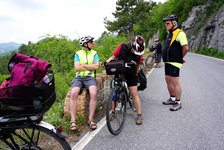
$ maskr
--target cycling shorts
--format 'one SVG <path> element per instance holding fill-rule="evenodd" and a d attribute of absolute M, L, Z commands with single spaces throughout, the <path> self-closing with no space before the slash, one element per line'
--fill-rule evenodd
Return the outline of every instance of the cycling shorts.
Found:
<path fill-rule="evenodd" d="M 180 69 L 179 68 L 167 63 L 165 63 L 165 75 L 167 75 L 173 77 L 179 77 Z"/>
<path fill-rule="evenodd" d="M 83 87 L 84 87 L 88 89 L 90 86 L 95 85 L 96 87 L 96 78 L 94 77 L 76 77 L 72 80 L 71 87 L 72 88 L 76 87 L 80 87 L 81 90 Z"/>
<path fill-rule="evenodd" d="M 138 80 L 138 78 L 136 74 L 125 74 L 125 77 L 127 81 L 126 82 L 128 86 L 129 87 L 133 86 L 137 86 Z"/>

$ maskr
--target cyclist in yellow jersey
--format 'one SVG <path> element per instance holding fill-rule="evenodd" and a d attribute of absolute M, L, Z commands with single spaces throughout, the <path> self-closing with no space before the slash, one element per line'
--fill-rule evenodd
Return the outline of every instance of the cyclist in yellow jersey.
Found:
<path fill-rule="evenodd" d="M 94 38 L 90 36 L 85 36 L 79 39 L 80 45 L 82 45 L 83 49 L 76 52 L 74 58 L 74 66 L 76 71 L 76 75 L 71 84 L 71 90 L 70 107 L 71 121 L 70 126 L 71 130 L 75 131 L 78 129 L 76 123 L 76 114 L 77 98 L 80 91 L 83 87 L 87 88 L 89 91 L 90 96 L 89 111 L 89 119 L 88 123 L 89 127 L 93 130 L 97 128 L 97 126 L 95 122 L 94 121 L 94 115 L 97 103 L 97 94 L 96 77 L 95 79 L 96 71 L 99 66 L 99 60 L 98 55 L 96 51 L 91 49 L 94 47 L 94 42 L 93 40 Z"/>
<path fill-rule="evenodd" d="M 187 40 L 186 35 L 182 30 L 177 28 L 178 17 L 173 14 L 172 14 L 163 19 L 165 23 L 166 29 L 169 33 L 164 46 L 163 49 L 163 60 L 165 64 L 165 78 L 167 85 L 168 91 L 170 95 L 169 99 L 163 102 L 164 105 L 172 105 L 174 106 L 169 109 L 172 111 L 176 111 L 182 108 L 181 102 L 180 101 L 182 89 L 179 80 L 180 70 L 182 66 L 185 62 L 184 57 L 187 53 L 188 49 L 189 49 Z"/>

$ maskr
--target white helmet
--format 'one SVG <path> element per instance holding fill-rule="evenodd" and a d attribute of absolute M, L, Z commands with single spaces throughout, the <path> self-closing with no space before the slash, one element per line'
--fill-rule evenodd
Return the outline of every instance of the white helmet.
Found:
<path fill-rule="evenodd" d="M 80 45 L 82 45 L 83 47 L 84 43 L 90 42 L 88 41 L 93 41 L 94 38 L 90 36 L 83 36 L 85 37 L 81 37 L 79 40 Z"/>

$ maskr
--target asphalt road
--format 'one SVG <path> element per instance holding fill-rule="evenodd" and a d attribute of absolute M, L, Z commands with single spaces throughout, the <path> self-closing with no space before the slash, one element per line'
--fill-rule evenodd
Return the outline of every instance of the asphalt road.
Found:
<path fill-rule="evenodd" d="M 141 92 L 139 92 L 142 105 L 144 120 L 144 124 L 139 126 L 135 125 L 135 120 L 136 114 L 130 109 L 126 112 L 128 113 L 124 129 L 119 135 L 113 136 L 108 130 L 104 120 L 101 121 L 97 130 L 89 133 L 72 149 L 95 150 L 174 150 L 224 150 L 224 70 L 224 61 L 200 55 L 188 53 L 186 57 L 186 62 L 182 67 L 180 80 L 182 87 L 182 96 L 181 100 L 183 108 L 175 112 L 169 110 L 170 106 L 163 105 L 162 102 L 168 98 L 168 94 L 164 77 L 164 66 L 161 68 L 155 68 L 149 76 L 147 89 Z"/>

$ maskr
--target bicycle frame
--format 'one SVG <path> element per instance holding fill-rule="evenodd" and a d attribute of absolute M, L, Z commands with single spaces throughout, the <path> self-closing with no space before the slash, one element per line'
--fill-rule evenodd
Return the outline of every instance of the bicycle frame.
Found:
<path fill-rule="evenodd" d="M 111 87 L 111 88 L 115 88 L 113 87 L 118 86 L 125 90 L 125 94 L 126 92 L 128 97 L 128 103 L 130 100 L 130 93 L 127 85 L 126 80 L 123 74 L 118 74 L 120 75 L 115 75 L 114 79 L 110 82 L 112 82 Z"/>

